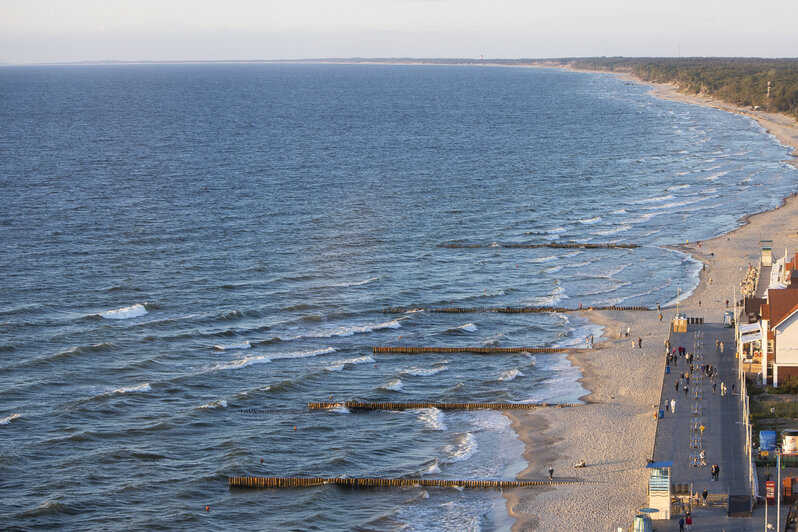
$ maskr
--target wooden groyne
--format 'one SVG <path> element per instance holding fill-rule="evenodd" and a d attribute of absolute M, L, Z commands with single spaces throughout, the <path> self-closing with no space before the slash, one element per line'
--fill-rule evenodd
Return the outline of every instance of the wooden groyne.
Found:
<path fill-rule="evenodd" d="M 529 249 L 544 248 L 573 248 L 596 249 L 633 249 L 639 247 L 637 244 L 611 243 L 542 243 L 534 244 L 512 243 L 497 244 L 499 243 L 485 244 L 453 243 L 440 243 L 436 247 L 449 248 L 525 248 Z"/>
<path fill-rule="evenodd" d="M 289 488 L 310 487 L 331 484 L 354 488 L 387 487 L 450 487 L 473 488 L 510 488 L 582 483 L 577 481 L 567 481 L 545 480 L 536 481 L 530 480 L 453 480 L 402 478 L 322 478 L 318 477 L 310 478 L 276 477 L 229 477 L 228 481 L 231 488 Z"/>
<path fill-rule="evenodd" d="M 344 407 L 351 410 L 404 410 L 430 408 L 436 408 L 442 410 L 528 410 L 540 408 L 553 407 L 559 408 L 581 406 L 581 404 L 561 403 L 448 403 L 426 402 L 406 402 L 402 403 L 390 402 L 308 402 L 309 409 L 332 409 Z"/>
<path fill-rule="evenodd" d="M 551 307 L 542 306 L 538 307 L 390 307 L 383 309 L 382 313 L 402 313 L 424 311 L 436 313 L 486 313 L 490 312 L 497 313 L 564 313 L 585 311 L 589 310 L 606 311 L 649 311 L 649 308 L 641 306 L 596 306 L 579 308 Z"/>
<path fill-rule="evenodd" d="M 374 346 L 372 349 L 374 354 L 391 354 L 389 353 L 404 354 L 439 353 L 465 353 L 488 354 L 529 353 L 548 353 L 579 352 L 587 350 L 583 348 L 557 348 L 553 347 L 549 348 L 513 347 L 414 347 L 392 346 Z"/>

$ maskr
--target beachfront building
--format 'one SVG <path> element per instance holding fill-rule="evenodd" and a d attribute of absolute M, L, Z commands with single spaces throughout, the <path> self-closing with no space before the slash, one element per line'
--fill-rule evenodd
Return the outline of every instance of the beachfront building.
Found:
<path fill-rule="evenodd" d="M 768 289 L 767 294 L 767 303 L 761 306 L 761 317 L 759 331 L 761 341 L 763 365 L 763 383 L 768 385 L 770 369 L 772 365 L 772 381 L 773 387 L 791 378 L 798 378 L 798 283 L 782 289 Z"/>

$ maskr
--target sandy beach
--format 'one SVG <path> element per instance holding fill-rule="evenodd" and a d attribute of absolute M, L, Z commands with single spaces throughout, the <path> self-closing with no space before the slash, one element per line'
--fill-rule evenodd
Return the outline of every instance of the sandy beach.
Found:
<path fill-rule="evenodd" d="M 662 308 L 662 323 L 657 312 L 583 312 L 593 323 L 604 326 L 604 333 L 594 350 L 572 356 L 571 361 L 581 368 L 583 385 L 590 393 L 582 398 L 586 403 L 584 407 L 568 409 L 551 409 L 509 414 L 515 430 L 526 446 L 525 457 L 530 466 L 518 475 L 519 479 L 545 479 L 549 465 L 555 469 L 555 479 L 581 480 L 584 484 L 561 485 L 543 490 L 516 489 L 505 492 L 508 510 L 516 520 L 513 531 L 542 530 L 608 531 L 630 526 L 636 510 L 646 505 L 646 461 L 651 458 L 656 430 L 656 413 L 664 372 L 664 344 L 675 308 Z M 701 243 L 692 242 L 670 247 L 705 263 L 699 285 L 690 297 L 680 303 L 680 311 L 690 316 L 703 316 L 708 321 L 720 321 L 728 300 L 732 302 L 747 267 L 759 263 L 760 239 L 772 239 L 775 257 L 798 248 L 798 230 L 792 221 L 798 218 L 798 198 L 790 196 L 779 209 L 743 217 L 743 225 L 729 233 Z M 703 97 L 682 95 L 671 85 L 656 85 L 651 92 L 657 97 L 712 107 L 752 117 L 784 144 L 793 148 L 793 155 L 798 156 L 798 125 L 788 116 L 744 109 Z M 573 468 L 579 459 L 586 461 L 586 468 Z M 638 337 L 642 338 L 642 349 L 632 345 Z M 629 337 L 625 336 L 627 325 L 630 329 Z"/>

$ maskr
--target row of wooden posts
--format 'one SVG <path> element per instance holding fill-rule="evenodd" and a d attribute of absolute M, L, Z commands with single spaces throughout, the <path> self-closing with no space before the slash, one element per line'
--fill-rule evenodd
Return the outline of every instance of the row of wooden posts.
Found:
<path fill-rule="evenodd" d="M 582 308 L 550 307 L 542 306 L 537 306 L 533 307 L 390 307 L 383 309 L 382 313 L 402 313 L 420 311 L 424 311 L 436 313 L 485 313 L 489 312 L 498 313 L 559 313 L 576 312 L 586 310 L 611 311 L 649 311 L 649 308 L 642 306 L 594 306 Z"/>
<path fill-rule="evenodd" d="M 550 243 L 528 244 L 515 244 L 511 243 L 497 244 L 477 244 L 455 243 L 440 243 L 437 247 L 450 248 L 528 248 L 532 249 L 537 248 L 575 248 L 598 249 L 631 249 L 640 247 L 636 244 L 610 243 Z"/>
<path fill-rule="evenodd" d="M 583 406 L 577 403 L 450 403 L 428 402 L 405 402 L 401 403 L 391 402 L 362 402 L 346 401 L 344 402 L 308 402 L 309 409 L 332 409 L 344 407 L 351 410 L 403 410 L 429 408 L 436 408 L 442 410 L 479 410 L 483 409 L 498 410 L 527 410 L 539 408 L 554 407 L 561 408 L 566 407 Z"/>
<path fill-rule="evenodd" d="M 558 348 L 554 347 L 544 348 L 520 347 L 419 347 L 397 346 L 374 346 L 372 349 L 374 354 L 387 354 L 391 353 L 406 354 L 437 353 L 465 353 L 488 354 L 523 353 L 537 354 L 538 353 L 549 353 L 580 352 L 586 350 L 583 348 Z"/>
<path fill-rule="evenodd" d="M 510 488 L 582 483 L 577 481 L 562 481 L 546 480 L 542 481 L 520 480 L 511 481 L 491 480 L 453 480 L 402 478 L 324 478 L 319 477 L 309 478 L 279 477 L 228 477 L 229 487 L 244 488 L 279 488 L 308 487 L 328 484 L 332 484 L 355 488 L 380 487 L 452 487 L 475 488 Z"/>

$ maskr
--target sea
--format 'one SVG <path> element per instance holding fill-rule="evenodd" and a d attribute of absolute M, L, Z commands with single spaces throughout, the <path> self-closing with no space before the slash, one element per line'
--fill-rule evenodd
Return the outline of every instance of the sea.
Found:
<path fill-rule="evenodd" d="M 351 490 L 331 485 L 310 488 L 241 491 L 228 489 L 228 476 L 367 477 L 442 479 L 513 479 L 524 467 L 523 446 L 504 415 L 494 411 L 445 412 L 432 408 L 398 411 L 309 410 L 310 401 L 575 402 L 586 393 L 579 383 L 580 371 L 561 354 L 373 354 L 372 346 L 581 347 L 604 332 L 575 313 L 447 314 L 411 310 L 420 307 L 667 305 L 696 288 L 699 263 L 665 246 L 711 238 L 739 226 L 741 216 L 773 208 L 796 189 L 798 171 L 785 163 L 790 152 L 748 117 L 654 98 L 647 87 L 608 75 L 545 69 L 470 66 L 286 64 L 144 64 L 1 67 L 0 72 L 0 444 L 0 527 L 7 529 L 156 530 L 507 530 L 512 524 L 499 491 L 418 487 Z M 634 249 L 506 248 L 500 244 L 637 243 Z M 479 244 L 478 248 L 440 248 L 446 243 Z M 383 313 L 398 305 L 411 311 Z"/>

